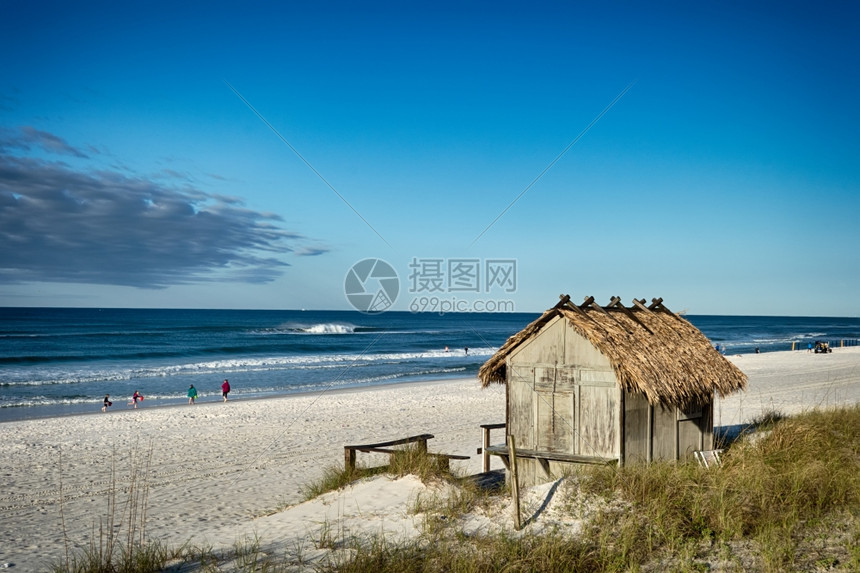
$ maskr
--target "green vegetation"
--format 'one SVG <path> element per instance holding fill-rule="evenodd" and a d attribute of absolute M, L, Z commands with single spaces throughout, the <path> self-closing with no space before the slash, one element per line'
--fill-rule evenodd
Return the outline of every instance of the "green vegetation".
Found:
<path fill-rule="evenodd" d="M 357 467 L 352 470 L 333 466 L 325 469 L 322 476 L 318 481 L 310 483 L 301 488 L 304 502 L 313 499 L 325 493 L 343 488 L 360 479 L 387 472 L 387 467 L 373 468 L 365 468 Z"/>
<path fill-rule="evenodd" d="M 694 464 L 659 463 L 615 468 L 610 466 L 590 468 L 579 477 L 579 486 L 586 495 L 617 502 L 591 520 L 589 528 L 581 536 L 567 537 L 560 531 L 537 535 L 500 534 L 486 537 L 463 537 L 450 518 L 448 529 L 433 526 L 425 529 L 425 538 L 403 547 L 380 544 L 354 547 L 351 560 L 328 564 L 324 571 L 446 571 L 467 573 L 489 571 L 620 571 L 651 570 L 690 571 L 707 570 L 717 563 L 722 570 L 807 571 L 826 569 L 856 571 L 860 565 L 860 406 L 825 412 L 814 411 L 789 419 L 773 411 L 756 422 L 767 431 L 754 440 L 742 439 L 728 447 L 719 469 L 706 469 Z M 430 505 L 420 508 L 430 516 L 436 511 L 448 519 L 450 510 Z"/>
<path fill-rule="evenodd" d="M 446 471 L 435 458 L 413 449 L 394 456 L 390 469 L 329 470 L 321 480 L 304 491 L 310 497 L 345 486 L 358 478 L 386 471 L 398 476 L 414 473 L 423 480 L 451 483 L 445 492 L 417 498 L 411 511 L 425 515 L 422 535 L 413 542 L 392 544 L 379 537 L 362 541 L 346 537 L 336 524 L 327 524 L 313 541 L 314 549 L 334 549 L 324 561 L 304 565 L 310 570 L 325 572 L 432 572 L 477 573 L 499 571 L 573 571 L 596 572 L 647 571 L 860 571 L 860 405 L 837 410 L 815 411 L 788 418 L 774 414 L 760 420 L 768 429 L 727 446 L 721 467 L 706 469 L 694 463 L 595 467 L 565 479 L 580 491 L 565 510 L 578 516 L 582 499 L 604 500 L 581 534 L 571 535 L 559 529 L 538 533 L 500 528 L 497 534 L 465 534 L 460 517 L 469 512 L 482 512 L 509 499 L 504 492 L 484 493 Z M 265 555 L 256 539 L 237 544 L 233 551 L 221 554 L 184 547 L 171 553 L 158 544 L 119 544 L 106 564 L 104 550 L 88 552 L 53 569 L 57 572 L 162 571 L 168 558 L 185 565 L 182 570 L 215 571 L 282 571 L 294 569 L 297 561 Z"/>
<path fill-rule="evenodd" d="M 694 464 L 654 464 L 650 466 L 631 466 L 619 471 L 597 469 L 582 484 L 591 494 L 605 496 L 613 492 L 632 504 L 632 511 L 603 515 L 593 523 L 595 530 L 617 532 L 609 538 L 611 550 L 625 567 L 658 558 L 722 546 L 728 549 L 742 540 L 751 542 L 756 554 L 756 569 L 771 571 L 784 571 L 798 565 L 802 571 L 810 547 L 823 532 L 841 522 L 849 525 L 855 549 L 860 524 L 860 406 L 831 412 L 813 411 L 794 418 L 769 420 L 769 433 L 755 440 L 740 440 L 728 449 L 718 470 L 706 470 Z"/>
<path fill-rule="evenodd" d="M 415 475 L 425 482 L 435 479 L 444 480 L 453 477 L 440 459 L 423 451 L 416 446 L 412 446 L 396 450 L 396 453 L 390 456 L 390 465 L 370 468 L 360 467 L 351 470 L 337 466 L 326 468 L 321 479 L 308 485 L 302 489 L 303 496 L 306 501 L 328 492 L 338 490 L 360 479 L 382 474 L 386 474 L 400 477 L 411 474 Z"/>

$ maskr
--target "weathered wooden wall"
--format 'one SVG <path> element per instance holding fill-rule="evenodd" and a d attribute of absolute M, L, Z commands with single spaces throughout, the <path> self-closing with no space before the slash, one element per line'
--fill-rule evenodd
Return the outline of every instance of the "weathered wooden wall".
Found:
<path fill-rule="evenodd" d="M 624 447 L 624 462 L 629 463 L 692 458 L 692 451 L 713 449 L 713 433 L 712 402 L 684 410 L 679 408 L 664 406 L 650 406 L 641 394 L 625 393 Z"/>
<path fill-rule="evenodd" d="M 559 318 L 549 323 L 527 343 L 516 350 L 508 358 L 508 429 L 514 436 L 520 448 L 542 451 L 610 458 L 620 456 L 621 395 L 609 360 Z M 523 459 L 523 481 L 528 482 L 528 476 L 539 479 L 546 474 L 540 463 Z M 560 463 L 552 462 L 550 469 L 560 467 Z"/>
<path fill-rule="evenodd" d="M 624 463 L 650 462 L 651 451 L 650 446 L 651 430 L 650 426 L 651 420 L 650 405 L 644 395 L 639 393 L 625 393 L 624 400 Z"/>
<path fill-rule="evenodd" d="M 652 452 L 652 461 L 669 460 L 675 459 L 676 430 L 676 408 L 663 405 L 657 405 L 652 408 L 652 436 L 651 440 Z"/>
<path fill-rule="evenodd" d="M 685 412 L 675 407 L 651 406 L 642 394 L 622 393 L 608 359 L 560 317 L 549 322 L 532 338 L 511 353 L 507 360 L 507 430 L 515 436 L 518 448 L 529 450 L 621 459 L 622 463 L 683 459 L 695 450 L 711 448 L 713 439 L 712 403 Z M 521 459 L 518 464 L 523 485 L 538 483 L 552 477 L 537 460 Z M 550 474 L 565 468 L 564 463 L 550 462 Z"/>

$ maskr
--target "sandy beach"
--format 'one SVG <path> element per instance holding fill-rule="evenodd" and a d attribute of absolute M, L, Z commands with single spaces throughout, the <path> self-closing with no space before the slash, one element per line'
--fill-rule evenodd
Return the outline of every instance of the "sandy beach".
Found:
<path fill-rule="evenodd" d="M 3 487 L 0 496 L 0 566 L 7 563 L 19 572 L 41 571 L 64 554 L 63 525 L 71 547 L 84 547 L 106 515 L 112 487 L 121 503 L 135 462 L 141 468 L 151 454 L 148 479 L 147 536 L 175 545 L 228 546 L 248 535 L 286 548 L 326 520 L 355 518 L 366 523 L 379 518 L 378 530 L 408 533 L 413 526 L 403 507 L 424 485 L 407 477 L 380 493 L 380 486 L 356 488 L 344 495 L 302 504 L 301 487 L 319 478 L 326 467 L 343 464 L 343 445 L 387 440 L 431 432 L 430 451 L 472 456 L 470 460 L 452 464 L 458 473 L 480 472 L 480 424 L 504 422 L 505 396 L 502 385 L 481 390 L 476 379 L 461 379 L 257 400 L 202 403 L 183 407 L 120 409 L 102 415 L 97 405 L 91 415 L 0 423 Z M 802 351 L 728 357 L 749 376 L 748 392 L 716 401 L 715 424 L 721 427 L 742 424 L 771 409 L 787 414 L 812 409 L 860 402 L 860 348 L 836 349 L 829 355 L 817 355 Z"/>

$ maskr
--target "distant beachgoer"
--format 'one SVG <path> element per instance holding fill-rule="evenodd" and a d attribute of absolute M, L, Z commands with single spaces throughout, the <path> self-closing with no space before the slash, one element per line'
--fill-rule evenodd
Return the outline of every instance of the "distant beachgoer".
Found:
<path fill-rule="evenodd" d="M 229 382 L 226 378 L 221 386 L 222 390 L 223 401 L 226 402 L 228 398 L 228 395 L 231 389 L 230 386 Z"/>
<path fill-rule="evenodd" d="M 758 354 L 760 353 L 760 349 L 759 347 L 755 347 L 755 353 Z"/>
<path fill-rule="evenodd" d="M 469 351 L 468 347 L 464 347 L 466 348 L 464 349 L 465 355 L 468 355 L 468 349 Z"/>
<path fill-rule="evenodd" d="M 446 345 L 444 350 L 446 353 L 449 352 L 449 347 L 447 346 Z"/>
<path fill-rule="evenodd" d="M 142 395 L 141 395 L 136 389 L 132 397 L 132 401 L 127 404 L 130 406 L 134 406 L 132 407 L 137 408 L 137 403 L 138 401 L 143 399 Z"/>
<path fill-rule="evenodd" d="M 811 353 L 813 349 L 813 345 L 810 341 L 810 343 L 808 343 L 808 353 Z"/>
<path fill-rule="evenodd" d="M 112 402 L 109 399 L 109 394 L 106 394 L 104 400 L 103 404 L 102 412 L 106 412 L 108 407 L 112 406 Z"/>
<path fill-rule="evenodd" d="M 189 388 L 187 394 L 189 401 L 188 403 L 193 405 L 195 402 L 198 395 L 197 391 L 193 385 L 192 383 Z"/>

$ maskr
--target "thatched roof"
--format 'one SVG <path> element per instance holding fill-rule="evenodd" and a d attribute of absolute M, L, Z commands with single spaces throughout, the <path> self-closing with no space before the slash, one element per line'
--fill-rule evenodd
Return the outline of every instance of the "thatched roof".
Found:
<path fill-rule="evenodd" d="M 526 342 L 551 320 L 559 316 L 567 319 L 572 328 L 609 359 L 620 385 L 625 391 L 643 393 L 651 404 L 661 403 L 683 406 L 711 397 L 716 391 L 721 397 L 746 388 L 746 376 L 715 349 L 705 335 L 686 320 L 663 306 L 662 299 L 654 299 L 651 305 L 645 307 L 645 300 L 634 300 L 631 307 L 626 307 L 614 296 L 608 306 L 602 308 L 589 296 L 582 305 L 571 304 L 569 295 L 564 295 L 560 302 L 507 341 L 479 370 L 479 378 L 485 388 L 490 383 L 506 383 L 506 358 L 515 349 Z"/>

